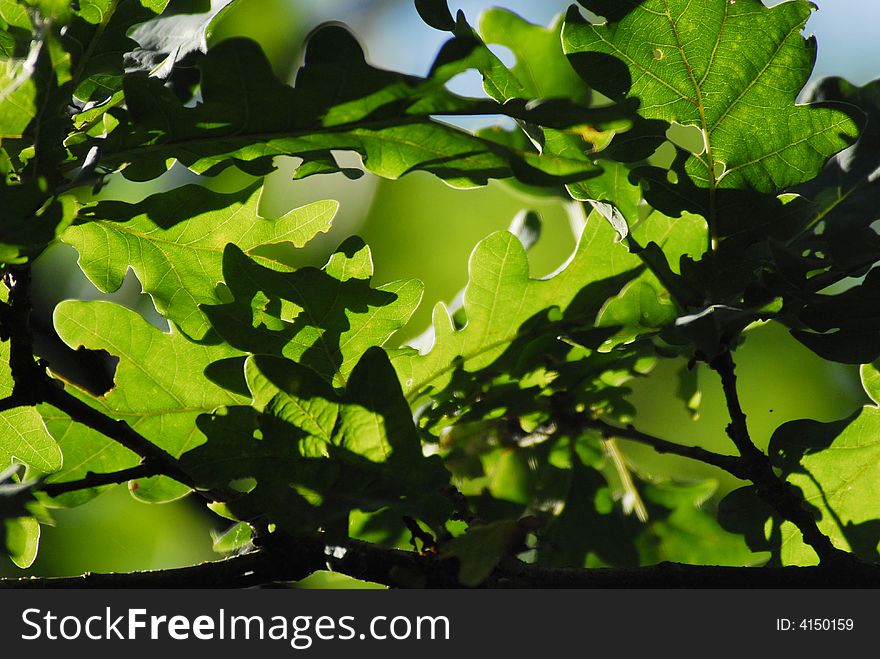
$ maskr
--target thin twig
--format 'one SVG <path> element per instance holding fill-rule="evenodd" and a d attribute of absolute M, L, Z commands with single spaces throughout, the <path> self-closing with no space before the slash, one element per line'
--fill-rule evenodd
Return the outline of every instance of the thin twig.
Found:
<path fill-rule="evenodd" d="M 697 446 L 682 445 L 647 434 L 637 430 L 631 425 L 622 428 L 614 426 L 603 421 L 584 417 L 582 423 L 583 427 L 597 430 L 605 437 L 615 437 L 648 445 L 654 448 L 657 452 L 682 456 L 718 467 L 741 479 L 748 479 L 741 458 L 712 452 Z"/>
<path fill-rule="evenodd" d="M 735 364 L 729 350 L 725 350 L 709 363 L 710 367 L 718 373 L 721 379 L 722 387 L 731 421 L 726 428 L 726 432 L 743 458 L 747 460 L 759 460 L 767 456 L 753 443 L 747 425 L 747 420 L 739 399 L 735 369 Z"/>
<path fill-rule="evenodd" d="M 111 418 L 77 398 L 64 389 L 53 387 L 46 391 L 43 401 L 65 413 L 73 420 L 97 431 L 150 462 L 159 473 L 170 477 L 190 487 L 195 488 L 195 481 L 181 469 L 178 460 L 161 448 L 151 442 L 125 422 Z"/>
<path fill-rule="evenodd" d="M 71 492 L 91 489 L 103 486 L 124 483 L 135 479 L 152 477 L 162 473 L 149 463 L 145 462 L 130 468 L 108 473 L 100 473 L 88 472 L 85 477 L 78 480 L 54 483 L 45 483 L 39 489 L 51 497 L 56 497 Z"/>

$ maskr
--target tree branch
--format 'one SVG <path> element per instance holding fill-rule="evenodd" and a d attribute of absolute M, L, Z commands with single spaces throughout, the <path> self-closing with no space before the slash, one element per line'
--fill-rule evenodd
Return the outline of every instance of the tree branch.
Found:
<path fill-rule="evenodd" d="M 638 431 L 631 425 L 621 428 L 612 425 L 600 420 L 596 420 L 584 417 L 582 426 L 598 430 L 606 438 L 615 437 L 648 445 L 658 452 L 677 455 L 696 460 L 718 467 L 737 477 L 745 480 L 748 479 L 741 457 L 720 454 L 704 449 L 698 446 L 688 446 L 675 443 Z"/>
<path fill-rule="evenodd" d="M 95 488 L 107 485 L 119 484 L 141 478 L 146 478 L 158 475 L 162 473 L 153 465 L 145 462 L 137 466 L 109 473 L 100 473 L 88 472 L 84 478 L 72 481 L 43 484 L 39 489 L 51 497 L 56 497 L 71 492 Z"/>
<path fill-rule="evenodd" d="M 0 412 L 4 412 L 16 408 L 26 404 L 17 397 L 13 395 L 10 395 L 0 400 Z"/>
<path fill-rule="evenodd" d="M 44 366 L 35 358 L 33 344 L 33 335 L 30 322 L 31 308 L 30 288 L 31 284 L 31 273 L 30 266 L 9 267 L 6 272 L 4 280 L 9 290 L 9 303 L 0 317 L 3 323 L 3 338 L 10 341 L 9 365 L 13 382 L 13 391 L 5 401 L 5 410 L 20 406 L 36 405 L 41 402 L 41 391 L 47 378 Z"/>
<path fill-rule="evenodd" d="M 739 401 L 734 360 L 729 350 L 724 350 L 721 355 L 710 361 L 709 366 L 719 374 L 731 422 L 726 428 L 726 432 L 733 442 L 742 457 L 746 460 L 759 460 L 766 457 L 762 451 L 756 447 L 751 438 L 747 425 L 746 416 Z"/>
<path fill-rule="evenodd" d="M 760 497 L 786 520 L 794 524 L 803 535 L 804 542 L 813 548 L 822 563 L 849 563 L 857 560 L 853 555 L 835 547 L 828 536 L 821 532 L 814 518 L 803 506 L 803 497 L 799 491 L 776 474 L 767 455 L 756 447 L 750 436 L 745 415 L 739 400 L 734 360 L 730 351 L 726 350 L 708 364 L 719 374 L 731 421 L 725 430 L 741 454 L 745 478 L 755 484 Z"/>
<path fill-rule="evenodd" d="M 318 570 L 328 570 L 395 588 L 460 588 L 457 559 L 381 547 L 354 540 L 328 547 L 319 537 L 274 539 L 273 544 L 245 554 L 214 562 L 176 569 L 120 574 L 86 574 L 79 577 L 0 579 L 0 588 L 237 588 L 300 580 Z M 671 563 L 635 568 L 552 568 L 524 563 L 512 557 L 502 561 L 481 586 L 487 588 L 610 588 L 615 587 L 686 588 L 777 588 L 880 587 L 880 566 L 857 563 L 810 567 L 753 568 L 687 565 Z"/>
<path fill-rule="evenodd" d="M 44 394 L 43 401 L 55 407 L 66 414 L 73 420 L 97 431 L 120 444 L 151 464 L 156 474 L 165 475 L 191 488 L 196 489 L 196 483 L 187 473 L 182 470 L 177 459 L 163 449 L 151 442 L 125 422 L 111 418 L 77 398 L 65 390 L 52 385 Z"/>

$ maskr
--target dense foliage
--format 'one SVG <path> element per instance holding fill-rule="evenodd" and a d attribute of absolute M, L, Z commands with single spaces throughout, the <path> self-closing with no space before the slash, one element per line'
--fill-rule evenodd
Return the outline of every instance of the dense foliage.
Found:
<path fill-rule="evenodd" d="M 296 580 L 326 566 L 359 578 L 402 586 L 565 583 L 557 568 L 634 567 L 669 561 L 691 565 L 861 567 L 878 559 L 880 417 L 874 404 L 839 422 L 796 421 L 778 427 L 765 454 L 752 439 L 739 398 L 733 353 L 755 325 L 774 321 L 823 359 L 862 366 L 864 389 L 880 405 L 880 333 L 876 183 L 879 102 L 875 83 L 859 89 L 840 79 L 824 79 L 796 102 L 812 70 L 816 45 L 801 32 L 814 6 L 802 0 L 767 8 L 758 0 L 584 0 L 546 28 L 501 9 L 486 12 L 475 27 L 440 0 L 416 0 L 415 8 L 430 27 L 450 33 L 426 78 L 377 69 L 348 29 L 331 23 L 312 32 L 293 86 L 277 78 L 257 43 L 238 37 L 207 46 L 212 28 L 235 0 L 0 0 L 0 259 L 4 263 L 0 389 L 0 542 L 20 567 L 30 565 L 53 508 L 80 505 L 114 484 L 127 482 L 134 497 L 156 504 L 193 492 L 232 526 L 215 547 L 233 556 L 209 571 L 180 572 L 219 586 Z M 527 251 L 541 235 L 541 218 L 529 212 L 474 246 L 467 287 L 454 304 L 435 307 L 432 325 L 415 348 L 392 343 L 423 297 L 419 280 L 374 284 L 370 248 L 356 236 L 343 241 L 322 268 L 288 266 L 264 247 L 288 242 L 299 248 L 330 228 L 338 203 L 321 200 L 269 219 L 260 215 L 261 183 L 231 193 L 192 183 L 132 203 L 91 195 L 113 177 L 150 182 L 178 162 L 208 180 L 231 166 L 258 178 L 271 172 L 279 155 L 301 158 L 290 186 L 327 173 L 364 174 L 337 156 L 356 151 L 365 171 L 388 179 L 423 170 L 458 188 L 502 179 L 526 194 L 563 199 L 582 215 L 576 250 L 556 273 L 532 279 Z M 108 302 L 64 301 L 54 311 L 54 329 L 67 346 L 105 352 L 116 360 L 113 387 L 105 393 L 84 390 L 34 351 L 29 266 L 57 240 L 75 247 L 83 273 L 102 291 L 116 291 L 131 268 L 170 327 L 165 333 L 130 309 Z M 730 455 L 640 432 L 629 385 L 664 361 L 684 358 L 678 395 L 692 410 L 700 403 L 696 367 L 719 376 L 730 415 Z M 631 466 L 626 454 L 631 441 L 706 463 L 744 481 L 714 509 L 702 505 L 716 492 L 714 481 L 670 480 Z M 484 98 L 453 94 L 446 83 L 469 69 L 483 76 Z M 447 121 L 460 116 L 507 116 L 506 125 L 470 132 Z M 505 66 L 490 45 L 509 47 L 516 63 Z"/>

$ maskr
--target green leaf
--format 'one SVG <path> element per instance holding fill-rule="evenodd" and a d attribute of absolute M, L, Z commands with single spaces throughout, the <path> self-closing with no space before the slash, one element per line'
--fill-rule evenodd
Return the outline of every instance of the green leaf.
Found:
<path fill-rule="evenodd" d="M 72 20 L 65 30 L 63 40 L 66 50 L 71 53 L 73 75 L 72 86 L 72 95 L 83 104 L 104 102 L 121 89 L 125 66 L 126 55 L 139 46 L 131 37 L 130 30 L 139 23 L 144 23 L 160 14 L 168 4 L 168 0 L 81 0 Z"/>
<path fill-rule="evenodd" d="M 230 554 L 244 549 L 250 546 L 253 540 L 253 529 L 248 523 L 240 522 L 231 527 L 225 532 L 214 540 L 212 548 L 215 552 L 223 554 Z"/>
<path fill-rule="evenodd" d="M 513 281 L 498 289 L 497 295 L 459 295 L 444 316 L 452 320 L 449 337 L 431 330 L 411 343 L 423 351 L 418 355 L 408 350 L 395 353 L 394 360 L 402 379 L 413 369 L 426 369 L 425 385 L 407 391 L 413 404 L 428 393 L 432 403 L 418 408 L 419 423 L 443 443 L 457 435 L 456 426 L 471 424 L 486 437 L 514 435 L 506 441 L 517 441 L 517 423 L 528 433 L 545 423 L 552 427 L 560 411 L 556 402 L 559 398 L 628 424 L 635 410 L 625 400 L 625 383 L 634 376 L 650 372 L 657 358 L 652 344 L 639 339 L 657 334 L 659 327 L 675 318 L 675 308 L 653 274 L 640 269 L 641 259 L 613 240 L 611 228 L 595 213 L 587 219 L 587 233 L 598 230 L 605 240 L 595 239 L 586 250 L 582 244 L 564 269 L 552 277 L 526 283 L 527 302 L 518 324 L 509 335 L 482 346 L 483 338 L 467 331 L 477 331 L 469 305 L 476 298 L 479 315 L 493 303 L 505 310 L 521 293 Z M 635 235 L 648 241 L 666 262 L 658 243 L 662 242 L 671 259 L 699 253 L 705 246 L 705 221 L 692 215 L 673 220 L 657 213 L 653 222 L 637 226 Z M 571 274 L 570 289 L 543 289 L 549 297 L 541 300 L 541 286 Z M 486 270 L 504 277 L 505 269 L 487 262 Z M 452 353 L 430 361 L 437 346 Z M 606 271 L 602 256 L 624 272 Z M 455 340 L 463 340 L 465 349 L 473 346 L 474 356 L 456 352 L 463 346 Z M 561 291 L 563 296 L 557 309 L 552 296 Z M 494 290 L 491 280 L 481 284 L 482 289 Z M 483 351 L 492 353 L 486 361 L 481 361 Z M 516 499 L 527 501 L 527 493 Z M 601 279 L 590 283 L 592 275 Z M 473 274 L 468 288 L 475 283 Z"/>
<path fill-rule="evenodd" d="M 0 56 L 0 158 L 2 172 L 7 175 L 11 169 L 19 172 L 26 168 L 27 180 L 22 182 L 20 177 L 3 177 L 4 182 L 35 183 L 40 177 L 48 180 L 39 182 L 42 199 L 37 209 L 53 196 L 46 193 L 48 182 L 58 183 L 58 165 L 66 156 L 62 143 L 70 128 L 70 119 L 67 112 L 69 100 L 62 87 L 69 77 L 69 61 L 52 30 L 41 28 L 32 31 L 27 53 L 21 52 L 13 45 L 11 58 Z M 13 18 L 16 34 L 23 28 L 24 22 L 17 15 Z M 38 23 L 44 19 L 36 18 Z"/>
<path fill-rule="evenodd" d="M 145 291 L 151 295 L 159 312 L 172 320 L 189 336 L 200 340 L 210 327 L 199 309 L 200 304 L 217 303 L 216 285 L 222 278 L 223 251 L 227 244 L 234 243 L 245 252 L 267 244 L 289 242 L 300 248 L 318 233 L 327 231 L 338 207 L 335 201 L 321 201 L 291 211 L 276 220 L 265 219 L 258 211 L 262 190 L 259 185 L 228 195 L 217 194 L 200 186 L 190 185 L 168 192 L 156 194 L 137 204 L 105 201 L 88 210 L 83 219 L 88 221 L 68 229 L 61 239 L 78 249 L 80 268 L 97 287 L 106 292 L 116 291 L 122 283 L 129 267 L 136 273 Z M 268 259 L 257 257 L 262 263 L 273 263 Z"/>
<path fill-rule="evenodd" d="M 835 438 L 831 433 L 839 431 L 840 423 L 822 424 L 812 421 L 791 422 L 777 429 L 770 441 L 769 455 L 777 464 L 784 463 L 787 471 L 791 469 L 788 480 L 803 491 L 805 500 L 821 512 L 822 518 L 819 522 L 819 529 L 827 535 L 836 546 L 852 551 L 865 560 L 876 561 L 878 541 L 877 520 L 880 516 L 880 494 L 877 483 L 880 476 L 880 409 L 866 406 Z M 789 562 L 799 561 L 812 551 L 804 547 L 804 551 L 789 550 Z M 799 543 L 795 540 L 800 534 L 794 530 L 795 539 L 790 543 L 795 548 Z M 797 467 L 789 464 L 796 456 L 800 459 Z"/>
<path fill-rule="evenodd" d="M 3 45 L 0 51 L 0 145 L 5 139 L 21 137 L 37 113 L 37 86 L 33 78 L 35 60 L 44 45 L 40 39 L 31 41 L 32 25 L 25 8 L 18 4 L 6 2 L 0 8 L 0 16 L 6 24 L 3 34 Z"/>
<path fill-rule="evenodd" d="M 137 47 L 126 54 L 126 62 L 128 70 L 140 70 L 148 72 L 169 72 L 174 64 L 194 52 L 207 52 L 207 36 L 221 15 L 231 4 L 234 0 L 209 0 L 209 2 L 172 3 L 168 11 L 138 26 L 128 34 L 137 43 Z M 159 0 L 148 0 L 153 5 L 161 4 Z"/>
<path fill-rule="evenodd" d="M 811 88 L 807 100 L 817 103 L 844 103 L 852 105 L 852 115 L 867 115 L 867 122 L 856 144 L 837 154 L 814 179 L 794 190 L 809 201 L 804 210 L 801 224 L 797 225 L 802 249 L 824 253 L 833 270 L 841 271 L 841 278 L 858 272 L 874 263 L 880 255 L 880 241 L 869 225 L 879 217 L 875 201 L 879 185 L 874 174 L 880 162 L 880 81 L 874 81 L 862 87 L 857 87 L 839 77 L 824 78 Z"/>
<path fill-rule="evenodd" d="M 62 468 L 62 453 L 57 443 L 48 432 L 36 408 L 28 406 L 23 406 L 0 412 L 0 472 L 15 462 L 21 462 L 41 472 L 54 472 Z M 0 344 L 0 398 L 5 398 L 12 393 L 13 383 L 9 366 L 10 345 L 8 340 Z"/>
<path fill-rule="evenodd" d="M 363 356 L 352 373 L 346 391 L 345 406 L 341 412 L 341 424 L 336 430 L 335 445 L 377 463 L 385 463 L 401 481 L 417 487 L 428 486 L 432 479 L 437 482 L 436 474 L 447 475 L 437 459 L 424 458 L 419 434 L 413 422 L 411 411 L 396 380 L 396 374 L 385 352 L 379 348 L 371 348 Z"/>
<path fill-rule="evenodd" d="M 708 511 L 701 507 L 714 493 L 717 488 L 717 482 L 709 480 L 690 483 L 664 482 L 643 484 L 642 494 L 648 504 L 649 514 L 648 528 L 640 541 L 643 563 L 670 561 L 690 564 L 740 566 L 758 562 L 741 537 L 725 531 Z"/>
<path fill-rule="evenodd" d="M 217 408 L 240 403 L 246 400 L 209 381 L 204 375 L 205 368 L 213 362 L 241 354 L 226 345 L 212 346 L 194 344 L 173 328 L 167 333 L 158 330 L 134 312 L 108 302 L 64 301 L 56 307 L 54 318 L 56 332 L 70 346 L 106 351 L 119 359 L 112 391 L 97 400 L 73 389 L 73 393 L 110 417 L 125 421 L 145 437 L 176 457 L 203 442 L 205 438 L 195 425 L 196 418 Z M 104 454 L 111 442 L 61 416 L 47 419 L 50 432 L 66 446 L 79 445 L 77 463 L 68 465 L 55 479 L 71 480 L 82 477 L 89 471 L 122 469 L 137 464 L 140 459 L 131 453 L 114 449 L 112 458 Z M 162 501 L 179 497 L 188 491 L 186 487 L 162 477 L 140 481 L 135 495 L 147 501 Z"/>
<path fill-rule="evenodd" d="M 866 406 L 859 413 L 847 419 L 830 423 L 822 423 L 811 420 L 800 420 L 784 424 L 775 431 L 770 441 L 769 452 L 771 459 L 782 471 L 787 480 L 802 491 L 807 506 L 816 513 L 819 528 L 837 547 L 854 553 L 864 560 L 874 562 L 879 558 L 877 549 L 880 536 L 877 521 L 880 516 L 880 493 L 877 486 L 880 481 L 880 407 Z M 817 563 L 815 552 L 802 541 L 800 532 L 789 523 L 781 524 L 781 558 L 784 564 L 804 565 Z"/>
<path fill-rule="evenodd" d="M 214 173 L 234 162 L 251 173 L 269 172 L 271 157 L 286 154 L 319 159 L 322 170 L 328 166 L 327 151 L 350 150 L 360 153 L 369 172 L 392 179 L 414 170 L 427 170 L 451 183 L 463 186 L 485 184 L 489 179 L 514 175 L 526 181 L 575 180 L 596 169 L 589 160 L 567 161 L 542 158 L 539 153 L 515 151 L 430 118 L 439 114 L 506 114 L 524 118 L 535 116 L 541 109 L 528 109 L 523 102 L 504 104 L 455 96 L 442 85 L 469 65 L 457 60 L 425 79 L 388 72 L 368 65 L 361 47 L 343 27 L 329 25 L 313 33 L 295 89 L 276 79 L 265 56 L 253 42 L 234 38 L 212 47 L 201 63 L 201 104 L 187 108 L 156 80 L 134 77 L 126 78 L 125 97 L 132 125 L 114 132 L 101 144 L 104 163 L 126 167 L 126 177 L 143 180 L 162 174 L 169 159 L 174 157 L 197 173 Z M 616 109 L 583 110 L 582 121 L 619 115 Z M 543 118 L 549 121 L 553 114 L 544 113 Z"/>
<path fill-rule="evenodd" d="M 561 49 L 560 44 L 563 23 L 560 16 L 548 27 L 533 25 L 511 11 L 500 8 L 490 8 L 480 15 L 478 30 L 486 44 L 496 44 L 509 48 L 516 57 L 516 64 L 510 69 L 520 83 L 522 97 L 534 99 L 564 98 L 587 104 L 591 95 L 590 90 L 572 68 Z"/>
<path fill-rule="evenodd" d="M 623 164 L 611 162 L 603 164 L 603 175 L 591 179 L 567 186 L 568 193 L 576 200 L 587 202 L 606 219 L 610 222 L 621 240 L 629 234 L 629 222 L 635 223 L 639 218 L 639 205 L 642 200 L 642 193 L 638 185 L 631 184 L 629 180 L 630 170 Z"/>
<path fill-rule="evenodd" d="M 230 344 L 246 352 L 285 356 L 315 370 L 321 377 L 337 386 L 344 386 L 353 367 L 369 347 L 382 345 L 408 321 L 421 299 L 423 287 L 417 280 L 398 281 L 375 288 L 370 287 L 373 266 L 369 248 L 358 238 L 349 238 L 337 249 L 323 269 L 305 267 L 291 273 L 278 272 L 262 266 L 250 259 L 235 245 L 228 246 L 224 254 L 223 279 L 235 299 L 227 304 L 202 307 L 213 327 Z"/>
<path fill-rule="evenodd" d="M 684 168 L 689 177 L 701 188 L 749 188 L 768 193 L 809 179 L 817 173 L 827 158 L 846 146 L 856 134 L 856 125 L 845 113 L 829 108 L 813 108 L 796 105 L 795 99 L 810 74 L 815 56 L 815 40 L 804 40 L 800 33 L 814 6 L 803 0 L 786 2 L 769 9 L 758 0 L 670 2 L 666 0 L 647 0 L 614 8 L 599 0 L 585 0 L 582 4 L 591 11 L 608 17 L 607 24 L 587 24 L 575 8 L 570 9 L 563 32 L 563 46 L 576 68 L 592 87 L 615 100 L 631 97 L 642 100 L 638 111 L 643 117 L 699 127 L 705 139 L 705 152 L 690 155 Z"/>
<path fill-rule="evenodd" d="M 35 559 L 39 542 L 40 531 L 38 521 L 32 516 L 36 502 L 34 491 L 35 481 L 21 482 L 19 474 L 22 468 L 16 464 L 0 472 L 0 547 L 5 548 L 13 562 L 21 568 L 28 568 Z"/>
<path fill-rule="evenodd" d="M 366 352 L 352 372 L 343 395 L 336 394 L 325 384 L 316 379 L 313 372 L 291 361 L 270 357 L 249 357 L 246 369 L 249 387 L 254 395 L 254 404 L 259 408 L 270 408 L 278 418 L 307 433 L 311 439 L 321 441 L 303 449 L 307 453 L 314 450 L 318 455 L 332 454 L 334 448 L 389 466 L 403 482 L 420 480 L 419 470 L 423 461 L 420 439 L 385 352 L 379 348 L 371 348 Z M 434 461 L 429 459 L 426 464 L 432 465 Z M 264 404 L 270 392 L 272 397 Z"/>
<path fill-rule="evenodd" d="M 29 406 L 1 412 L 0 417 L 0 464 L 7 465 L 15 461 L 20 461 L 42 472 L 54 472 L 62 468 L 62 455 L 59 447 L 48 433 L 42 419 L 35 409 Z"/>
<path fill-rule="evenodd" d="M 32 37 L 31 33 L 33 28 L 31 20 L 25 7 L 16 0 L 3 0 L 0 4 L 0 57 L 7 58 L 21 57 L 28 52 L 31 45 Z"/>
<path fill-rule="evenodd" d="M 50 435 L 57 443 L 64 458 L 63 468 L 45 478 L 47 482 L 53 483 L 70 481 L 85 477 L 88 472 L 99 473 L 107 473 L 135 466 L 140 462 L 139 458 L 114 440 L 91 428 L 75 423 L 65 414 L 45 404 L 37 408 Z M 86 503 L 99 494 L 104 488 L 93 488 L 63 494 L 53 499 L 53 503 L 67 507 L 74 507 Z M 94 400 L 84 393 L 72 387 L 67 389 L 75 396 L 87 402 Z"/>
<path fill-rule="evenodd" d="M 185 468 L 207 486 L 228 486 L 245 478 L 256 481 L 240 498 L 227 504 L 228 511 L 243 522 L 262 518 L 295 533 L 311 532 L 320 527 L 337 527 L 355 509 L 370 511 L 388 507 L 420 517 L 437 527 L 450 514 L 442 492 L 450 477 L 438 457 L 424 458 L 418 433 L 385 352 L 378 348 L 369 349 L 352 372 L 345 392 L 336 392 L 310 369 L 283 358 L 261 356 L 248 358 L 246 370 L 254 407 L 233 407 L 199 419 L 199 425 L 210 440 L 181 458 Z"/>
<path fill-rule="evenodd" d="M 29 516 L 31 512 L 29 505 L 36 500 L 33 492 L 35 481 L 22 482 L 20 478 L 23 467 L 19 464 L 14 464 L 0 472 L 0 520 Z"/>
<path fill-rule="evenodd" d="M 654 286 L 644 281 L 635 281 L 630 283 L 615 297 L 609 300 L 602 309 L 595 323 L 600 327 L 622 326 L 626 335 L 618 337 L 625 341 L 647 332 L 656 331 L 675 320 L 678 311 L 666 292 L 656 290 Z"/>
<path fill-rule="evenodd" d="M 525 538 L 525 532 L 514 519 L 506 519 L 482 525 L 471 526 L 466 533 L 447 542 L 443 547 L 442 556 L 457 557 L 460 563 L 458 577 L 462 585 L 469 587 L 476 587 L 488 577 L 503 558 L 520 548 Z"/>
<path fill-rule="evenodd" d="M 21 569 L 25 569 L 31 566 L 35 560 L 38 552 L 40 536 L 40 526 L 37 520 L 31 517 L 22 517 L 3 521 L 5 528 L 5 543 L 6 549 L 12 561 Z"/>
<path fill-rule="evenodd" d="M 630 566 L 638 564 L 639 558 L 636 543 L 639 526 L 633 518 L 624 516 L 619 507 L 614 505 L 611 489 L 603 475 L 597 470 L 582 463 L 579 457 L 573 456 L 569 487 L 562 511 L 552 522 L 540 537 L 539 558 L 542 563 L 559 566 L 565 565 L 578 567 L 604 565 Z"/>
<path fill-rule="evenodd" d="M 863 386 L 867 394 L 880 406 L 880 363 L 876 362 L 871 364 L 866 364 L 861 367 L 860 373 Z"/>
<path fill-rule="evenodd" d="M 496 232 L 479 243 L 472 254 L 469 263 L 470 278 L 463 298 L 467 323 L 461 330 L 456 329 L 446 307 L 441 304 L 434 308 L 434 343 L 424 355 L 411 350 L 398 351 L 391 356 L 408 396 L 412 400 L 432 389 L 437 392 L 445 387 L 456 368 L 461 367 L 472 372 L 489 365 L 525 332 L 524 324 L 546 310 L 556 308 L 569 314 L 569 320 L 576 325 L 591 325 L 605 300 L 618 292 L 623 284 L 637 274 L 639 260 L 614 240 L 613 229 L 597 219 L 588 223 L 581 237 L 576 251 L 564 268 L 549 278 L 538 280 L 529 278 L 529 265 L 523 244 L 510 232 Z M 561 333 L 562 326 L 539 323 L 531 331 Z M 570 308 L 577 297 L 578 308 Z"/>

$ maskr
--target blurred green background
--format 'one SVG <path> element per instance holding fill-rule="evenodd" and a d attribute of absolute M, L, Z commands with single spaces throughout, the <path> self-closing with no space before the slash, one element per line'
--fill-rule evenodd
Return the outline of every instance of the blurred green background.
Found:
<path fill-rule="evenodd" d="M 563 204 L 526 197 L 499 183 L 469 191 L 453 190 L 427 175 L 417 174 L 392 182 L 368 176 L 353 182 L 338 174 L 290 182 L 294 159 L 281 159 L 278 171 L 268 178 L 262 213 L 271 217 L 313 200 L 333 197 L 342 203 L 333 229 L 299 252 L 285 255 L 293 262 L 320 266 L 333 248 L 351 234 L 360 234 L 372 248 L 378 283 L 414 277 L 425 282 L 425 296 L 418 313 L 398 337 L 402 342 L 421 333 L 429 323 L 432 306 L 439 301 L 450 301 L 467 281 L 467 259 L 476 242 L 493 231 L 505 228 L 522 208 L 538 210 L 544 221 L 544 236 L 530 254 L 533 277 L 549 274 L 564 261 L 575 244 Z M 198 504 L 186 500 L 158 507 L 135 502 L 121 486 L 80 508 L 56 511 L 57 527 L 44 527 L 39 558 L 25 574 L 70 575 L 90 571 L 117 571 L 180 566 L 218 558 L 212 550 L 212 535 L 223 531 L 228 523 L 209 516 Z M 310 30 L 327 19 L 345 22 L 358 34 L 374 64 L 424 76 L 445 36 L 422 24 L 409 0 L 242 0 L 213 34 L 213 40 L 243 34 L 260 42 L 280 77 L 291 80 L 299 64 L 303 40 Z M 798 418 L 829 420 L 846 416 L 865 400 L 855 370 L 823 362 L 796 343 L 780 327 L 766 326 L 752 330 L 737 356 L 743 401 L 756 441 L 765 444 L 779 423 Z M 664 363 L 648 377 L 634 383 L 633 401 L 639 412 L 635 423 L 641 430 L 686 443 L 697 443 L 724 452 L 731 450 L 723 430 L 727 419 L 720 388 L 711 373 L 699 373 L 704 392 L 699 418 L 694 421 L 674 394 L 678 363 Z M 880 8 L 876 0 L 825 0 L 807 26 L 820 42 L 815 76 L 841 75 L 861 84 L 880 74 L 880 44 L 872 33 Z M 163 324 L 131 273 L 121 291 L 109 297 L 101 294 L 79 273 L 72 248 L 57 245 L 40 258 L 36 275 L 37 303 L 45 325 L 58 300 L 108 298 L 137 309 L 159 325 Z M 660 469 L 679 478 L 719 477 L 722 493 L 736 486 L 732 477 L 684 459 L 660 458 L 642 446 L 625 447 L 634 465 Z M 561 0 L 451 1 L 452 11 L 462 8 L 474 23 L 482 10 L 498 3 L 535 22 L 546 24 L 569 4 Z M 156 191 L 155 183 L 140 186 L 115 179 L 101 194 L 135 200 Z M 247 177 L 229 170 L 209 185 L 224 188 L 240 188 Z M 477 74 L 453 80 L 451 86 L 458 92 L 480 94 Z M 191 178 L 187 171 L 173 170 L 160 183 L 171 188 Z M 112 371 L 89 376 L 88 385 L 97 390 L 109 386 Z M 0 557 L 0 574 L 24 574 Z M 59 348 L 45 338 L 42 348 L 51 357 Z M 315 585 L 334 585 L 325 579 Z"/>

